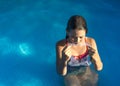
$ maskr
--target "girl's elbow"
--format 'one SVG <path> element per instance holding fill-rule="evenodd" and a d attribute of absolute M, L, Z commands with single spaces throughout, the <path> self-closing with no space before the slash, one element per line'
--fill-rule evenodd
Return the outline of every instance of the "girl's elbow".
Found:
<path fill-rule="evenodd" d="M 64 72 L 60 75 L 64 76 L 68 73 Z"/>
<path fill-rule="evenodd" d="M 68 73 L 65 72 L 57 71 L 58 74 L 62 76 L 64 76 Z"/>
<path fill-rule="evenodd" d="M 100 71 L 103 69 L 103 63 L 101 61 L 98 65 L 97 70 Z"/>

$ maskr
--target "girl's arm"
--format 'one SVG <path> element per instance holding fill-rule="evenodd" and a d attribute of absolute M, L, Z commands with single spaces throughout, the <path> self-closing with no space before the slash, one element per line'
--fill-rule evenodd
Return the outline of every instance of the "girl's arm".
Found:
<path fill-rule="evenodd" d="M 57 73 L 63 76 L 66 75 L 67 71 L 67 62 L 63 59 L 64 57 L 62 54 L 63 46 L 60 46 L 58 42 L 56 45 L 56 65 Z"/>
<path fill-rule="evenodd" d="M 94 39 L 91 39 L 91 46 L 94 50 L 95 48 L 95 52 L 92 56 L 92 59 L 94 63 L 96 69 L 99 71 L 103 69 L 103 64 L 99 55 L 96 43 Z"/>

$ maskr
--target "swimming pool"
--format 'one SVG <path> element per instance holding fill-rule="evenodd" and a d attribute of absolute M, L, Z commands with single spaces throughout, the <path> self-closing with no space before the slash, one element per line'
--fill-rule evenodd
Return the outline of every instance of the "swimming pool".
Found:
<path fill-rule="evenodd" d="M 95 38 L 97 43 L 98 49 L 102 60 L 104 64 L 104 69 L 100 72 L 98 72 L 100 77 L 99 82 L 99 86 L 112 86 L 116 85 L 119 86 L 120 84 L 118 81 L 120 76 L 119 62 L 120 58 L 119 51 L 119 31 L 120 25 L 119 27 L 120 17 L 120 7 L 119 5 L 120 1 L 108 0 L 93 0 L 93 2 L 86 0 L 50 0 L 51 1 L 45 0 L 5 0 L 0 2 L 0 71 L 0 86 L 62 86 L 63 82 L 60 76 L 56 74 L 55 63 L 55 43 L 59 40 L 65 37 L 65 30 L 67 21 L 70 16 L 77 14 L 84 16 L 86 18 L 88 25 L 88 29 L 89 31 L 87 35 Z"/>

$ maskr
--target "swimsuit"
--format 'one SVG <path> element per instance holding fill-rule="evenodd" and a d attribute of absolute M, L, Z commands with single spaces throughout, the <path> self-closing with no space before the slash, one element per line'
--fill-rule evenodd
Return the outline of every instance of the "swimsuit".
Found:
<path fill-rule="evenodd" d="M 82 67 L 87 67 L 91 65 L 90 57 L 88 51 L 89 53 L 88 48 L 88 44 L 84 45 L 86 46 L 86 52 L 84 54 L 77 56 L 71 56 L 69 62 L 68 60 L 67 66 L 68 72 L 70 72 L 74 70 L 79 69 Z M 67 45 L 69 44 L 67 43 L 66 41 Z"/>
<path fill-rule="evenodd" d="M 81 55 L 77 56 L 71 56 L 69 62 L 68 60 L 68 65 L 73 67 L 76 66 L 74 67 L 81 66 L 89 66 L 91 63 L 89 57 L 88 48 L 85 53 Z M 87 47 L 87 46 L 86 45 L 86 47 Z"/>

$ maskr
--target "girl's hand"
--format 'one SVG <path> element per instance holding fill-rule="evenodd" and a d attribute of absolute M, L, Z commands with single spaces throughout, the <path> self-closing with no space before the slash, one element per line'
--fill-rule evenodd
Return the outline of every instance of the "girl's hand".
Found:
<path fill-rule="evenodd" d="M 91 47 L 92 46 L 88 46 L 88 52 L 91 57 L 94 55 L 96 50 Z"/>
<path fill-rule="evenodd" d="M 71 48 L 70 50 L 71 46 L 65 46 L 62 51 L 63 60 L 66 62 L 68 62 L 69 61 L 71 56 L 72 56 L 71 52 Z"/>

